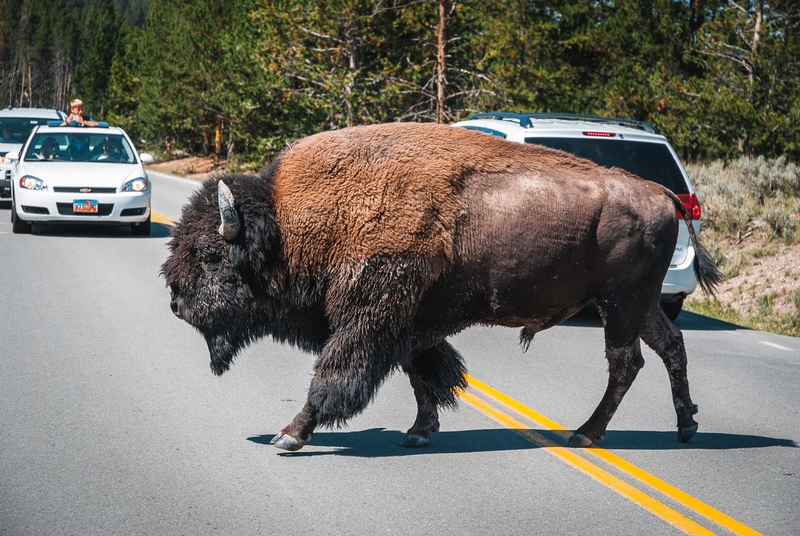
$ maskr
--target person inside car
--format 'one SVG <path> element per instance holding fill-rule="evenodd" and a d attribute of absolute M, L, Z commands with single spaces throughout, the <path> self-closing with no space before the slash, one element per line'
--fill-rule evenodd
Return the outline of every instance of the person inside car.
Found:
<path fill-rule="evenodd" d="M 90 159 L 99 161 L 106 160 L 110 160 L 119 161 L 120 156 L 118 150 L 116 140 L 110 137 L 106 137 L 101 147 L 99 147 L 100 151 L 95 154 Z"/>
<path fill-rule="evenodd" d="M 7 125 L 2 128 L 2 142 L 9 143 L 18 143 L 14 135 L 13 128 Z"/>
<path fill-rule="evenodd" d="M 74 134 L 70 136 L 70 144 L 67 148 L 67 154 L 70 161 L 86 161 L 90 158 L 90 153 L 88 136 L 81 134 Z"/>
<path fill-rule="evenodd" d="M 71 113 L 61 125 L 62 126 L 81 126 L 94 127 L 98 126 L 98 123 L 94 122 L 91 117 L 84 114 L 84 107 L 83 102 L 79 99 L 75 99 L 70 103 Z"/>
<path fill-rule="evenodd" d="M 38 160 L 60 160 L 60 155 L 59 153 L 60 149 L 57 140 L 52 137 L 48 137 L 43 142 L 39 152 L 35 155 Z"/>

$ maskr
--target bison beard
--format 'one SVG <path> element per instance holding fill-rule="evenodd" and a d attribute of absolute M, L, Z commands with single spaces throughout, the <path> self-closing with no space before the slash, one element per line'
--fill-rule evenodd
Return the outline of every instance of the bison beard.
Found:
<path fill-rule="evenodd" d="M 710 290 L 721 276 L 697 242 L 682 203 L 669 191 L 617 169 L 609 170 L 558 151 L 507 142 L 479 133 L 438 125 L 395 123 L 330 132 L 299 140 L 259 175 L 226 175 L 207 181 L 187 204 L 169 245 L 171 254 L 161 269 L 172 292 L 173 312 L 206 336 L 214 374 L 223 374 L 240 348 L 267 334 L 318 355 L 306 403 L 296 418 L 273 439 L 275 446 L 292 451 L 303 447 L 318 426 L 339 426 L 365 408 L 390 372 L 401 368 L 409 377 L 417 403 L 417 418 L 400 445 L 422 447 L 439 428 L 438 408 L 456 406 L 458 392 L 466 387 L 464 362 L 445 338 L 475 323 L 521 327 L 521 342 L 526 348 L 537 332 L 560 323 L 593 299 L 603 317 L 609 373 L 608 389 L 594 413 L 569 439 L 570 446 L 589 446 L 604 437 L 608 423 L 644 362 L 638 341 L 643 340 L 662 358 L 669 374 L 681 443 L 690 440 L 697 428 L 686 373 L 686 355 L 682 336 L 659 308 L 659 293 L 678 237 L 676 211 L 683 213 L 696 252 L 695 269 L 702 288 Z"/>

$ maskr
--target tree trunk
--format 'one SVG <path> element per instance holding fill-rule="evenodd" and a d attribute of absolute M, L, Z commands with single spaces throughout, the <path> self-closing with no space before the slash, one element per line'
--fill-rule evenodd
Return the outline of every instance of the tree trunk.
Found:
<path fill-rule="evenodd" d="M 355 24 L 351 24 L 348 29 L 346 37 L 347 41 L 347 49 L 349 77 L 345 91 L 345 96 L 347 111 L 347 126 L 352 127 L 355 123 L 353 116 L 352 105 L 352 94 L 355 83 L 355 77 L 359 62 L 358 53 L 358 48 L 356 42 L 356 37 L 358 34 L 358 28 L 355 27 Z"/>
<path fill-rule="evenodd" d="M 756 67 L 757 50 L 761 39 L 761 33 L 763 14 L 763 0 L 755 2 L 754 6 L 755 12 L 755 21 L 753 37 L 751 46 L 752 58 L 752 67 L 748 73 L 748 78 L 751 85 L 754 83 Z"/>
<path fill-rule="evenodd" d="M 28 97 L 29 107 L 35 107 L 33 100 L 33 93 L 32 74 L 32 70 L 30 62 L 28 65 Z"/>
<path fill-rule="evenodd" d="M 438 0 L 439 8 L 439 20 L 437 40 L 436 84 L 437 86 L 436 111 L 436 122 L 440 124 L 445 123 L 445 93 L 446 79 L 445 75 L 446 65 L 446 56 L 445 52 L 446 46 L 447 0 Z"/>

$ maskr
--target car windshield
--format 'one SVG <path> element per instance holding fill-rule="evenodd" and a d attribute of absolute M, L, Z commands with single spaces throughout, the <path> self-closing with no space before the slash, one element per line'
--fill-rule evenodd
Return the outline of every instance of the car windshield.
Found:
<path fill-rule="evenodd" d="M 4 118 L 0 119 L 0 143 L 6 143 L 23 144 L 27 139 L 34 127 L 38 125 L 46 125 L 49 120 L 53 120 L 58 118 L 27 118 L 16 117 L 12 118 Z"/>
<path fill-rule="evenodd" d="M 136 162 L 133 150 L 123 135 L 68 133 L 49 133 L 37 133 L 29 144 L 25 156 L 25 161 L 58 161 L 132 164 Z"/>
<path fill-rule="evenodd" d="M 618 167 L 643 178 L 664 185 L 678 195 L 689 193 L 687 186 L 679 167 L 668 147 L 661 143 L 654 143 L 596 138 L 525 138 L 526 143 L 537 144 L 565 151 L 607 167 Z"/>

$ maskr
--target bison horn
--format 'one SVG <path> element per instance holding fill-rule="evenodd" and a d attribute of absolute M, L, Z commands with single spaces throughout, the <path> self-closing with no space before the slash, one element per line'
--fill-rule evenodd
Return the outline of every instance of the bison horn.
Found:
<path fill-rule="evenodd" d="M 221 224 L 219 228 L 219 232 L 227 241 L 231 241 L 238 235 L 241 226 L 237 212 L 234 206 L 234 198 L 229 188 L 221 179 L 218 184 L 218 197 L 221 220 Z"/>

